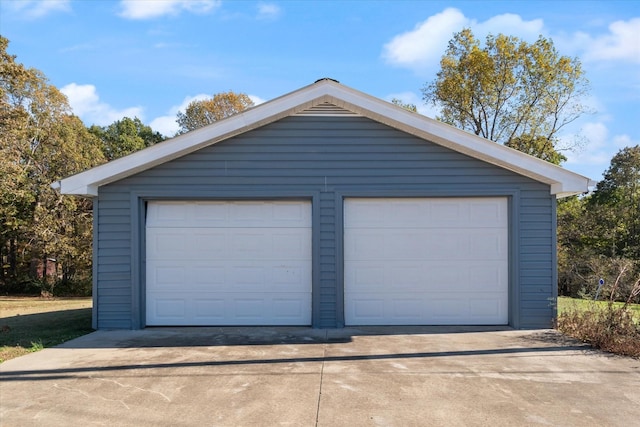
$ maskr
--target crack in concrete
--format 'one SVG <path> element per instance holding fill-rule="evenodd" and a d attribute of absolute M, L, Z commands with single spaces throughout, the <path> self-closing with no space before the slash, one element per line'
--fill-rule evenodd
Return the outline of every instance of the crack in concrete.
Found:
<path fill-rule="evenodd" d="M 326 343 L 328 335 L 328 331 L 325 331 L 325 342 L 323 345 L 323 353 L 321 370 L 320 375 L 320 379 L 318 399 L 317 406 L 315 426 L 318 427 L 321 399 L 322 394 L 323 376 L 326 359 L 327 343 Z"/>

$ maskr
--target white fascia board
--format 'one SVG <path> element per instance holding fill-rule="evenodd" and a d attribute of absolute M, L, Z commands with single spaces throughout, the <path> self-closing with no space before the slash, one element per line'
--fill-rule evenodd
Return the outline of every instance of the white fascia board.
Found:
<path fill-rule="evenodd" d="M 560 197 L 587 192 L 594 182 L 584 177 L 552 164 L 450 126 L 350 88 L 330 80 L 323 80 L 205 127 L 185 134 L 65 179 L 55 184 L 63 194 L 73 194 L 96 196 L 98 187 L 119 180 L 229 138 L 307 109 L 324 102 L 328 102 L 374 120 L 467 155 L 501 167 L 550 185 L 550 193 Z"/>
<path fill-rule="evenodd" d="M 339 99 L 333 99 L 331 102 L 377 121 L 467 155 L 504 168 L 546 184 L 550 185 L 550 192 L 559 198 L 587 192 L 596 183 L 590 179 L 545 161 L 516 150 L 466 132 L 422 115 L 408 111 L 395 105 L 345 87 L 338 87 L 339 93 L 333 94 Z"/>
<path fill-rule="evenodd" d="M 234 136 L 262 126 L 326 101 L 322 87 L 316 84 L 304 88 L 292 93 L 260 105 L 205 127 L 192 131 L 107 163 L 69 177 L 52 184 L 52 187 L 59 189 L 62 194 L 74 194 L 92 197 L 97 195 L 97 188 L 143 171 L 158 165 L 175 159 Z"/>

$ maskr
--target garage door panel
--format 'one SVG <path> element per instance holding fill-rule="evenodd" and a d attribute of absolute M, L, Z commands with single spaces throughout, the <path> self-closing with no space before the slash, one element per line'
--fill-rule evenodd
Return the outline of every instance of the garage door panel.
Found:
<path fill-rule="evenodd" d="M 500 292 L 506 290 L 508 285 L 506 281 L 508 277 L 508 265 L 503 262 L 498 262 L 493 264 L 484 264 L 468 266 L 466 270 L 467 275 L 465 278 L 464 283 L 467 285 L 466 290 L 471 290 L 474 288 L 479 288 L 487 291 L 488 292 Z"/>
<path fill-rule="evenodd" d="M 376 259 L 383 260 L 393 259 L 397 261 L 414 258 L 423 258 L 427 256 L 440 258 L 444 245 L 453 245 L 449 243 L 442 244 L 433 234 L 420 229 L 402 229 L 398 230 L 390 229 L 359 229 L 345 230 L 345 249 L 344 253 L 345 261 L 370 260 Z"/>
<path fill-rule="evenodd" d="M 428 292 L 430 293 L 396 292 L 393 297 L 374 293 L 366 294 L 362 293 L 355 296 L 346 295 L 345 299 L 349 304 L 345 308 L 351 315 L 349 325 L 392 325 L 405 324 L 426 325 L 430 324 L 465 325 L 469 324 L 469 317 L 476 319 L 475 324 L 504 324 L 503 313 L 506 309 L 507 300 L 499 293 L 495 293 L 492 298 L 485 293 L 470 293 L 464 298 L 455 297 L 448 293 Z"/>
<path fill-rule="evenodd" d="M 204 260 L 219 259 L 243 259 L 249 256 L 259 259 L 274 259 L 283 258 L 301 260 L 308 260 L 311 256 L 311 249 L 310 245 L 311 229 L 285 228 L 281 229 L 255 228 L 246 230 L 242 229 L 218 229 L 214 231 L 199 229 L 157 228 L 149 228 L 147 232 L 147 260 L 169 260 L 184 256 L 185 251 L 189 251 L 191 258 Z"/>
<path fill-rule="evenodd" d="M 468 300 L 459 298 L 454 298 L 449 295 L 442 296 L 435 294 L 426 303 L 429 313 L 429 317 L 433 322 L 456 323 L 454 318 L 464 316 L 467 312 Z"/>
<path fill-rule="evenodd" d="M 154 235 L 151 241 L 152 250 L 152 254 L 159 253 L 171 254 L 172 253 L 179 253 L 186 250 L 188 240 L 183 237 L 181 232 L 168 230 L 168 232 L 166 233 Z"/>
<path fill-rule="evenodd" d="M 193 302 L 194 310 L 194 316 L 193 321 L 188 323 L 202 323 L 206 324 L 213 323 L 217 323 L 225 319 L 226 314 L 226 300 L 223 298 L 200 298 Z"/>
<path fill-rule="evenodd" d="M 232 267 L 230 272 L 233 282 L 231 284 L 237 290 L 250 291 L 263 291 L 265 283 L 268 281 L 265 272 L 265 268 L 262 266 L 252 266 L 240 265 Z"/>
<path fill-rule="evenodd" d="M 469 306 L 470 314 L 475 317 L 489 319 L 500 319 L 500 314 L 506 307 L 507 302 L 502 299 L 497 293 L 493 299 L 486 298 L 486 295 L 480 296 L 473 300 L 471 300 Z"/>
<path fill-rule="evenodd" d="M 346 199 L 344 206 L 344 261 L 345 323 L 353 325 L 420 324 L 507 324 L 508 317 L 508 231 L 506 198 L 490 198 L 394 199 Z"/>
<path fill-rule="evenodd" d="M 153 280 L 157 288 L 169 287 L 176 283 L 184 283 L 186 280 L 186 269 L 182 266 L 176 266 L 164 265 L 162 266 L 152 267 L 152 269 L 147 273 L 148 279 Z"/>
<path fill-rule="evenodd" d="M 187 312 L 187 301 L 183 298 L 155 298 L 151 307 L 156 317 L 160 319 L 181 319 L 185 317 Z"/>
<path fill-rule="evenodd" d="M 344 275 L 351 291 L 371 291 L 397 290 L 405 288 L 418 290 L 422 288 L 432 290 L 444 291 L 454 289 L 460 291 L 472 291 L 479 288 L 489 291 L 507 288 L 504 281 L 508 274 L 508 265 L 502 261 L 476 261 L 463 263 L 456 261 L 426 261 L 405 261 L 396 263 L 392 266 L 385 267 L 380 265 L 379 261 L 352 261 L 345 265 Z"/>
<path fill-rule="evenodd" d="M 344 272 L 345 282 L 350 284 L 352 289 L 356 290 L 360 288 L 366 289 L 369 287 L 384 286 L 386 282 L 385 277 L 385 269 L 379 266 L 376 262 L 366 261 L 360 262 L 352 262 L 348 264 L 345 263 L 345 267 Z"/>
<path fill-rule="evenodd" d="M 147 227 L 211 228 L 230 228 L 261 227 L 266 223 L 275 224 L 279 227 L 307 228 L 311 226 L 308 204 L 297 201 L 279 201 L 275 203 L 271 201 L 195 201 L 191 202 L 175 201 L 155 201 L 150 203 L 150 208 L 147 212 Z"/>
<path fill-rule="evenodd" d="M 228 253 L 229 246 L 227 237 L 228 233 L 221 231 L 212 232 L 207 230 L 197 229 L 159 227 L 153 228 L 148 227 L 146 235 L 147 245 L 147 249 L 146 256 L 148 260 L 170 260 L 182 256 L 187 251 L 191 252 L 192 256 L 209 258 L 222 256 Z"/>
<path fill-rule="evenodd" d="M 308 307 L 311 303 L 310 294 L 302 293 L 281 295 L 269 293 L 255 293 L 250 296 L 239 293 L 212 293 L 196 294 L 187 292 L 181 298 L 165 298 L 152 296 L 153 304 L 148 305 L 146 314 L 157 322 L 148 324 L 184 326 L 189 325 L 199 326 L 216 324 L 217 325 L 302 325 L 308 318 Z"/>
<path fill-rule="evenodd" d="M 460 198 L 431 198 L 428 204 L 423 203 L 424 199 L 408 199 L 392 198 L 390 199 L 359 199 L 355 204 L 345 205 L 344 225 L 345 229 L 355 227 L 359 228 L 368 227 L 377 229 L 390 227 L 396 229 L 416 227 L 421 228 L 459 227 L 462 221 L 471 224 L 473 228 L 493 227 L 506 222 L 506 212 L 502 203 L 495 204 L 499 198 L 466 198 L 464 204 L 460 204 Z"/>
<path fill-rule="evenodd" d="M 345 310 L 352 313 L 353 318 L 359 320 L 361 325 L 373 325 L 384 324 L 385 318 L 385 306 L 386 302 L 384 298 L 373 296 L 358 295 L 358 298 L 348 298 L 346 303 L 348 305 Z"/>
<path fill-rule="evenodd" d="M 231 245 L 229 240 L 230 234 L 227 230 L 213 229 L 183 229 L 181 235 L 178 239 L 191 245 L 196 255 L 200 257 L 206 257 L 207 259 L 224 257 L 229 253 L 229 249 Z"/>
<path fill-rule="evenodd" d="M 278 225 L 278 227 L 297 227 L 306 228 L 311 227 L 311 219 L 306 210 L 305 206 L 298 203 L 280 203 L 278 204 L 272 205 L 271 217 L 274 223 Z"/>
<path fill-rule="evenodd" d="M 258 322 L 265 314 L 265 303 L 264 299 L 255 297 L 245 297 L 236 297 L 233 301 L 235 318 L 245 321 L 254 321 Z"/>
<path fill-rule="evenodd" d="M 414 289 L 420 287 L 420 285 L 424 283 L 426 278 L 424 266 L 416 263 L 388 268 L 387 270 L 390 276 L 386 281 L 386 283 L 391 283 L 393 289 L 398 289 L 407 288 Z"/>
<path fill-rule="evenodd" d="M 310 300 L 306 298 L 274 297 L 272 305 L 273 309 L 273 317 L 277 318 L 286 323 L 288 319 L 296 320 L 304 317 L 306 306 L 309 302 L 310 305 Z"/>
<path fill-rule="evenodd" d="M 311 321 L 311 203 L 298 201 L 196 202 L 163 202 L 149 202 L 147 218 L 146 289 L 147 325 L 308 325 Z"/>
<path fill-rule="evenodd" d="M 381 233 L 371 230 L 363 230 L 362 233 L 354 234 L 345 229 L 344 238 L 344 261 L 356 259 L 376 259 L 384 257 L 384 244 L 380 244 Z"/>
<path fill-rule="evenodd" d="M 149 290 L 165 290 L 173 292 L 180 292 L 193 288 L 198 289 L 202 288 L 220 291 L 235 291 L 240 289 L 248 291 L 262 291 L 266 289 L 272 289 L 277 292 L 298 291 L 302 288 L 307 287 L 311 272 L 310 267 L 305 261 L 277 260 L 274 266 L 274 261 L 254 262 L 250 265 L 243 261 L 228 263 L 221 259 L 214 262 L 188 261 L 178 264 L 172 265 L 167 261 L 152 261 L 147 263 L 147 280 Z"/>
<path fill-rule="evenodd" d="M 306 264 L 295 265 L 288 263 L 284 263 L 281 265 L 275 266 L 271 266 L 271 274 L 270 283 L 272 284 L 274 291 L 284 292 L 290 290 L 300 289 L 303 285 L 311 273 Z"/>
<path fill-rule="evenodd" d="M 147 225 L 150 226 L 155 226 L 154 225 L 167 227 L 174 226 L 183 226 L 188 219 L 190 212 L 189 210 L 184 209 L 183 203 L 175 202 L 154 202 L 155 209 L 149 209 L 147 213 Z"/>
<path fill-rule="evenodd" d="M 311 238 L 310 231 L 302 233 L 297 231 L 296 232 L 285 229 L 273 233 L 271 237 L 271 244 L 270 251 L 281 255 L 285 255 L 289 258 L 294 259 L 307 259 L 311 257 L 311 248 L 308 243 L 310 238 Z"/>
<path fill-rule="evenodd" d="M 458 260 L 476 260 L 480 258 L 488 260 L 504 259 L 507 254 L 508 235 L 506 230 L 488 229 L 479 230 L 458 228 L 454 229 L 386 229 L 376 230 L 367 228 L 361 229 L 346 229 L 344 235 L 345 244 L 344 257 L 345 261 L 370 260 L 393 260 L 400 261 L 410 259 L 431 260 L 447 260 L 454 257 Z"/>
<path fill-rule="evenodd" d="M 218 287 L 218 288 L 223 286 L 226 280 L 225 270 L 224 266 L 198 265 L 194 265 L 189 268 L 189 275 L 188 279 L 181 283 L 190 284 L 199 288 Z"/>
<path fill-rule="evenodd" d="M 227 227 L 232 220 L 229 207 L 231 203 L 222 201 L 213 201 L 211 202 L 192 202 L 185 210 L 190 217 L 194 220 L 193 224 L 201 228 L 208 227 Z M 184 207 L 184 203 L 176 202 L 167 202 L 170 203 L 177 203 Z M 185 227 L 185 223 L 183 222 L 178 225 L 184 227 Z M 160 206 L 161 210 L 163 208 L 161 204 Z"/>
<path fill-rule="evenodd" d="M 438 227 L 449 227 L 460 223 L 468 218 L 468 213 L 467 206 L 462 206 L 454 200 L 444 199 L 446 200 L 434 200 L 429 209 L 428 224 L 423 220 L 423 226 Z"/>

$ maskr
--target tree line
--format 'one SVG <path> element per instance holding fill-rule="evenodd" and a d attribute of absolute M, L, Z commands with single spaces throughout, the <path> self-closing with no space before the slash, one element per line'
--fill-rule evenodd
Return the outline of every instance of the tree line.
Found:
<path fill-rule="evenodd" d="M 125 117 L 107 126 L 92 125 L 88 127 L 73 113 L 66 97 L 54 86 L 50 84 L 42 72 L 17 62 L 16 56 L 8 53 L 9 40 L 0 35 L 0 293 L 88 294 L 91 290 L 92 236 L 92 201 L 86 198 L 61 195 L 50 187 L 51 183 L 71 175 L 161 142 L 166 138 L 138 119 Z M 179 133 L 183 133 L 247 108 L 253 104 L 247 95 L 227 92 L 208 100 L 191 102 L 185 113 L 178 114 Z"/>
<path fill-rule="evenodd" d="M 26 293 L 38 291 L 57 294 L 88 294 L 91 289 L 92 200 L 71 196 L 62 196 L 49 186 L 54 181 L 162 142 L 166 138 L 136 118 L 125 117 L 107 126 L 86 126 L 73 113 L 65 96 L 38 70 L 25 67 L 7 52 L 9 41 L 0 35 L 0 293 Z M 442 59 L 437 77 L 422 88 L 423 100 L 438 107 L 440 114 L 436 119 L 558 165 L 567 159 L 557 134 L 587 110 L 582 101 L 589 88 L 579 59 L 560 56 L 551 40 L 542 37 L 530 44 L 514 37 L 489 35 L 482 46 L 469 29 L 464 29 L 452 38 Z M 563 295 L 592 297 L 597 283 L 603 277 L 609 295 L 617 299 L 635 298 L 640 285 L 640 146 L 623 148 L 613 158 L 604 178 L 590 195 L 562 200 L 558 205 L 559 292 Z M 214 94 L 211 98 L 193 102 L 175 118 L 181 135 L 252 107 L 254 102 L 245 94 L 230 91 Z M 394 99 L 393 103 L 415 113 L 417 106 Z"/>
<path fill-rule="evenodd" d="M 501 35 L 488 35 L 483 46 L 470 29 L 464 29 L 452 38 L 440 63 L 441 67 L 434 80 L 423 87 L 424 101 L 439 107 L 441 121 L 558 165 L 566 160 L 565 151 L 576 147 L 562 145 L 558 136 L 561 130 L 590 110 L 582 102 L 589 91 L 589 84 L 579 59 L 560 55 L 555 48 L 552 41 L 541 36 L 532 44 L 514 37 Z M 640 146 L 622 148 L 613 158 L 603 177 L 591 194 L 563 199 L 558 202 L 558 290 L 560 295 L 593 298 L 598 292 L 614 300 L 639 300 L 640 289 Z M 600 280 L 605 283 L 599 288 Z"/>

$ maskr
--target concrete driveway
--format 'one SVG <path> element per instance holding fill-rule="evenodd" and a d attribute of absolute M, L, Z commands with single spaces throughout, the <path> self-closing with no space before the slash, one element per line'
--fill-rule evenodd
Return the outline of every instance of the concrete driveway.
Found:
<path fill-rule="evenodd" d="M 305 328 L 163 328 L 134 331 L 99 331 L 59 346 L 0 364 L 0 421 L 3 426 L 55 425 L 210 426 L 496 426 L 500 425 L 625 426 L 640 425 L 640 361 L 599 353 L 550 331 L 525 331 L 472 328 L 348 328 L 341 330 L 316 330 Z"/>

